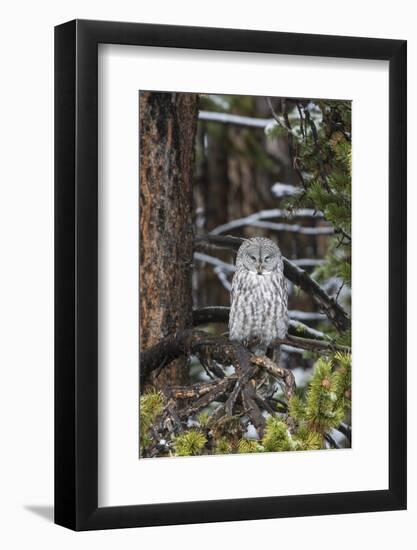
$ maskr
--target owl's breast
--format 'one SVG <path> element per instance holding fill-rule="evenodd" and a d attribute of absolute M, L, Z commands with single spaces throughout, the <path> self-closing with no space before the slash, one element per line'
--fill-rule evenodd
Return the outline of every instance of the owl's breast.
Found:
<path fill-rule="evenodd" d="M 274 273 L 266 275 L 260 275 L 247 271 L 235 273 L 232 286 L 232 299 L 229 324 L 230 339 L 247 342 L 255 338 L 267 344 L 276 338 L 284 338 L 286 334 L 288 325 L 287 306 L 287 292 L 285 279 L 281 273 Z"/>

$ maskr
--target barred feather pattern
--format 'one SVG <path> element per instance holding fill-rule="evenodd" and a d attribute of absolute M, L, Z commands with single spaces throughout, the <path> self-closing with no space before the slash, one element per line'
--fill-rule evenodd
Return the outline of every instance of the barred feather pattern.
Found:
<path fill-rule="evenodd" d="M 259 355 L 264 354 L 272 341 L 277 338 L 283 338 L 287 335 L 288 323 L 288 316 L 287 303 L 288 299 L 286 282 L 283 272 L 283 262 L 281 253 L 278 246 L 271 239 L 255 237 L 245 241 L 239 249 L 236 261 L 236 270 L 232 281 L 231 298 L 231 307 L 229 321 L 229 340 L 240 342 L 249 347 L 254 353 Z"/>

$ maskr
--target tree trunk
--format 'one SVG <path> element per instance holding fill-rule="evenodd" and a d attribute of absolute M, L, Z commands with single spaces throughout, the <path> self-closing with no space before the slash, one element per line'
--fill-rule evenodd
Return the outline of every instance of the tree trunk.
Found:
<path fill-rule="evenodd" d="M 197 94 L 141 92 L 139 101 L 140 149 L 140 270 L 140 350 L 144 351 L 168 335 L 192 325 L 192 285 L 193 227 L 192 222 L 194 149 L 198 110 L 198 98 Z M 164 368 L 160 375 L 144 382 L 159 387 L 174 384 L 183 384 L 187 382 L 188 374 L 184 360 L 178 359 L 171 366 Z"/>

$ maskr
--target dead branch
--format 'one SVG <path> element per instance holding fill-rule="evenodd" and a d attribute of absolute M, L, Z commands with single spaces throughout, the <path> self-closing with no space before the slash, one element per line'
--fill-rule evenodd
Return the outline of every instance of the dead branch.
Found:
<path fill-rule="evenodd" d="M 311 208 L 299 208 L 294 210 L 282 209 L 269 209 L 261 210 L 252 214 L 251 215 L 236 219 L 222 225 L 218 226 L 211 231 L 211 234 L 220 234 L 240 226 L 241 225 L 235 225 L 244 222 L 248 222 L 264 220 L 279 219 L 283 218 L 289 220 L 301 218 L 323 219 L 324 215 L 322 211 L 315 210 Z"/>
<path fill-rule="evenodd" d="M 309 276 L 307 272 L 301 269 L 288 260 L 284 258 L 284 275 L 291 281 L 311 296 L 318 306 L 326 315 L 339 331 L 347 331 L 350 327 L 350 320 L 347 314 L 341 306 L 323 290 L 317 282 Z"/>
<path fill-rule="evenodd" d="M 312 328 L 305 324 L 299 321 L 291 319 L 291 315 L 290 317 L 289 328 L 288 332 L 292 335 L 298 336 L 302 335 L 304 337 L 315 339 L 326 339 L 326 335 L 322 332 L 313 328 Z"/>
<path fill-rule="evenodd" d="M 141 378 L 160 367 L 164 352 L 168 354 L 164 364 L 164 368 L 171 361 L 182 355 L 196 355 L 203 362 L 209 362 L 213 361 L 222 366 L 233 366 L 236 374 L 208 384 L 198 384 L 190 387 L 178 386 L 168 387 L 163 390 L 170 407 L 170 413 L 177 417 L 184 418 L 207 406 L 221 396 L 228 394 L 224 408 L 227 416 L 233 416 L 234 407 L 240 397 L 250 420 L 261 433 L 265 424 L 256 399 L 256 392 L 252 382 L 259 368 L 263 369 L 276 378 L 283 385 L 285 395 L 289 398 L 293 394 L 295 386 L 294 378 L 291 372 L 278 366 L 266 357 L 256 357 L 244 346 L 221 337 L 208 337 L 205 333 L 189 330 L 185 330 L 172 337 L 168 337 L 149 349 L 140 354 L 140 366 Z M 178 411 L 174 404 L 174 399 L 196 399 L 183 410 Z M 173 427 L 177 429 L 177 421 Z"/>
<path fill-rule="evenodd" d="M 344 423 L 341 423 L 336 429 L 346 437 L 349 442 L 350 444 L 351 442 L 352 436 L 351 431 L 351 427 L 348 425 Z"/>
<path fill-rule="evenodd" d="M 210 307 L 196 308 L 193 311 L 193 325 L 196 326 L 202 325 L 210 323 L 221 323 L 228 324 L 230 308 L 223 306 L 208 306 Z"/>
<path fill-rule="evenodd" d="M 326 440 L 330 447 L 331 448 L 335 449 L 339 449 L 340 447 L 336 442 L 334 438 L 328 433 L 325 433 L 324 435 L 324 439 Z"/>
<path fill-rule="evenodd" d="M 142 383 L 148 376 L 151 372 L 163 366 L 164 367 L 175 359 L 181 356 L 186 356 L 190 354 L 191 342 L 198 338 L 198 332 L 190 330 L 185 330 L 173 335 L 171 335 L 163 339 L 155 345 L 140 353 L 140 379 Z M 203 332 L 201 337 L 207 337 Z"/>
<path fill-rule="evenodd" d="M 265 129 L 272 121 L 272 119 L 266 118 L 259 118 L 236 115 L 235 114 L 206 111 L 199 111 L 198 119 L 207 121 L 240 126 L 252 128 L 256 128 Z"/>
<path fill-rule="evenodd" d="M 207 263 L 216 267 L 220 269 L 226 273 L 235 273 L 235 267 L 233 264 L 225 262 L 217 258 L 207 254 L 198 252 L 194 252 L 194 259 L 199 261 L 203 263 Z"/>
<path fill-rule="evenodd" d="M 193 309 L 193 325 L 196 326 L 212 323 L 217 323 L 228 324 L 229 318 L 230 308 L 223 306 L 210 306 L 206 307 Z M 325 334 L 310 327 L 299 321 L 294 320 L 290 320 L 289 329 L 289 334 L 296 336 L 299 336 L 301 332 L 304 337 L 310 338 L 318 340 L 325 339 Z"/>
<path fill-rule="evenodd" d="M 265 419 L 257 403 L 257 395 L 255 389 L 252 384 L 247 384 L 242 390 L 242 399 L 243 405 L 246 410 L 249 417 L 252 423 L 258 432 L 258 436 L 262 437 L 265 425 Z"/>
<path fill-rule="evenodd" d="M 214 387 L 220 387 L 225 385 L 224 379 L 221 379 L 221 384 L 217 381 L 218 382 L 197 383 L 190 386 L 172 386 L 169 388 L 170 394 L 173 397 L 181 400 L 198 398 L 211 392 Z M 237 379 L 234 377 L 229 377 L 227 380 L 230 384 Z"/>
<path fill-rule="evenodd" d="M 202 362 L 209 363 L 213 361 L 225 366 L 232 365 L 238 374 L 239 378 L 236 384 L 236 398 L 232 397 L 227 408 L 233 407 L 240 389 L 246 384 L 253 374 L 250 364 L 252 363 L 252 354 L 242 345 L 236 342 L 232 342 L 224 338 L 218 338 L 208 337 L 207 334 L 189 329 L 180 332 L 174 336 L 168 336 L 147 350 L 140 353 L 140 375 L 141 381 L 153 371 L 163 365 L 162 369 L 177 357 L 197 355 Z M 347 353 L 352 352 L 350 347 L 337 345 L 330 341 L 307 338 L 302 338 L 298 336 L 289 335 L 283 339 L 278 339 L 271 343 L 271 347 L 283 344 L 310 351 L 341 351 Z M 224 313 L 218 311 L 219 315 Z"/>
<path fill-rule="evenodd" d="M 318 352 L 319 351 L 332 351 L 330 352 L 340 351 L 346 353 L 351 353 L 351 347 L 338 345 L 331 341 L 326 341 L 308 338 L 302 338 L 297 336 L 291 335 L 287 335 L 286 339 L 278 339 L 271 344 L 271 346 L 276 345 L 287 344 L 287 345 L 306 350 Z"/>
<path fill-rule="evenodd" d="M 222 235 L 220 236 L 208 234 L 209 235 L 200 236 L 196 237 L 194 241 L 196 251 L 200 251 L 204 252 L 213 248 L 223 250 L 227 250 L 236 253 L 241 245 L 245 239 L 238 237 L 234 237 L 229 235 L 225 236 Z"/>
<path fill-rule="evenodd" d="M 196 413 L 207 406 L 214 401 L 218 400 L 220 396 L 221 396 L 230 391 L 230 387 L 235 383 L 236 378 L 225 378 L 219 381 L 211 383 L 207 391 L 203 394 L 195 401 L 190 404 L 179 412 L 179 416 L 182 418 L 187 418 L 191 415 Z"/>
<path fill-rule="evenodd" d="M 304 321 L 316 322 L 317 321 L 323 321 L 327 319 L 327 317 L 325 314 L 318 312 L 305 311 L 297 310 L 289 310 L 288 312 L 290 319 L 303 322 Z"/>
<path fill-rule="evenodd" d="M 263 210 L 242 218 L 236 219 L 215 228 L 209 233 L 212 235 L 219 235 L 233 230 L 242 227 L 250 225 L 250 226 L 263 227 L 278 231 L 286 231 L 312 235 L 325 234 L 333 234 L 333 229 L 331 226 L 327 227 L 306 227 L 298 224 L 280 223 L 265 221 L 276 218 L 310 217 L 314 219 L 323 219 L 323 214 L 310 209 L 303 209 L 296 210 L 293 214 L 286 210 L 278 209 L 273 209 L 269 210 Z"/>
<path fill-rule="evenodd" d="M 254 364 L 259 367 L 263 369 L 283 383 L 284 389 L 287 399 L 289 399 L 294 393 L 296 387 L 295 383 L 295 379 L 293 374 L 291 370 L 283 368 L 274 363 L 272 360 L 265 356 L 256 356 L 252 355 L 250 360 Z"/>

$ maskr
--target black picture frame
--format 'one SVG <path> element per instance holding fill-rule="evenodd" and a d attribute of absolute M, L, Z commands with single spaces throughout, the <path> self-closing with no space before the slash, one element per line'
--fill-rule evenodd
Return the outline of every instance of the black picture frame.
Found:
<path fill-rule="evenodd" d="M 406 41 L 212 28 L 204 28 L 96 21 L 75 20 L 55 27 L 55 523 L 76 530 L 85 530 L 332 514 L 406 509 Z M 98 45 L 102 43 L 200 49 L 231 51 L 380 60 L 389 61 L 389 488 L 384 490 L 286 496 L 112 507 L 98 507 L 98 371 L 97 330 L 98 222 Z"/>

